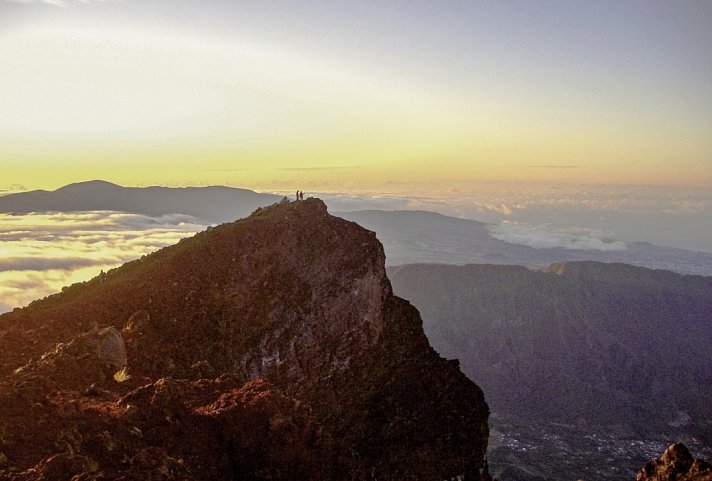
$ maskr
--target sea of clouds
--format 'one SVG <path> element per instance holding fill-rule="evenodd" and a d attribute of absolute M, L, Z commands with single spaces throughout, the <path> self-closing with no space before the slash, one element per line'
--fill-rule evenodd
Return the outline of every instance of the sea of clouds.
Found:
<path fill-rule="evenodd" d="M 699 188 L 647 186 L 577 185 L 508 183 L 480 183 L 452 181 L 445 184 L 432 183 L 408 185 L 406 190 L 400 185 L 390 194 L 352 194 L 348 196 L 327 194 L 320 194 L 334 210 L 379 209 L 419 209 L 501 225 L 501 229 L 493 229 L 493 234 L 508 242 L 532 246 L 546 245 L 575 248 L 589 237 L 593 246 L 602 250 L 621 249 L 621 244 L 609 244 L 606 239 L 624 242 L 648 242 L 662 246 L 708 252 L 712 252 L 712 190 Z M 582 237 L 579 241 L 573 242 L 569 240 Z"/>
<path fill-rule="evenodd" d="M 539 248 L 560 247 L 577 250 L 620 251 L 632 242 L 645 241 L 664 246 L 712 252 L 712 192 L 696 189 L 664 189 L 655 187 L 549 186 L 519 184 L 413 185 L 404 192 L 402 188 L 391 193 L 307 193 L 324 199 L 331 212 L 369 209 L 392 210 L 424 210 L 486 222 L 492 236 L 509 243 Z M 92 211 L 73 213 L 43 213 L 23 215 L 0 214 L 0 312 L 7 311 L 58 291 L 64 286 L 89 279 L 100 273 L 180 240 L 206 228 L 209 222 L 185 215 L 175 214 L 156 217 L 108 211 Z"/>
<path fill-rule="evenodd" d="M 0 312 L 25 305 L 31 301 L 59 291 L 64 286 L 89 279 L 100 273 L 163 247 L 176 243 L 180 239 L 205 229 L 204 225 L 192 217 L 178 214 L 154 218 L 141 215 L 106 211 L 17 215 L 0 214 Z"/>
<path fill-rule="evenodd" d="M 572 250 L 622 251 L 628 248 L 624 242 L 611 239 L 610 234 L 600 230 L 576 227 L 564 228 L 559 228 L 548 225 L 531 225 L 504 221 L 498 224 L 488 226 L 488 230 L 493 237 L 511 244 L 524 245 L 538 249 L 559 247 Z"/>

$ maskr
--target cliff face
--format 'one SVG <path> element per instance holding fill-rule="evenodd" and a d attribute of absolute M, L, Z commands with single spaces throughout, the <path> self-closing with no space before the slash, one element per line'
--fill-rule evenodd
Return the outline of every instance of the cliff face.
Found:
<path fill-rule="evenodd" d="M 456 364 L 440 358 L 428 345 L 417 310 L 393 294 L 385 274 L 383 249 L 372 232 L 328 214 L 321 200 L 311 199 L 259 209 L 249 218 L 215 228 L 0 318 L 0 409 L 0 471 L 8 479 L 64 479 L 51 473 L 80 473 L 80 479 L 257 479 L 445 479 L 461 475 L 473 480 L 486 480 L 487 408 L 481 390 L 462 375 Z"/>

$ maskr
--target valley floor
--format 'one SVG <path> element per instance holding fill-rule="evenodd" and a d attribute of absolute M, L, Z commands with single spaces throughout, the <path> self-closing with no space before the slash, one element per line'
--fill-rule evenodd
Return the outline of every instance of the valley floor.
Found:
<path fill-rule="evenodd" d="M 601 428 L 581 427 L 556 423 L 539 423 L 529 420 L 525 422 L 509 417 L 492 415 L 490 421 L 491 431 L 488 457 L 491 475 L 500 481 L 575 481 L 581 479 L 585 481 L 632 481 L 637 471 L 650 460 L 656 458 L 672 443 L 679 440 L 683 441 L 694 455 L 702 459 L 712 459 L 712 446 L 693 436 L 680 435 L 673 439 L 669 435 L 649 436 L 643 439 L 635 439 L 629 434 L 617 433 Z"/>

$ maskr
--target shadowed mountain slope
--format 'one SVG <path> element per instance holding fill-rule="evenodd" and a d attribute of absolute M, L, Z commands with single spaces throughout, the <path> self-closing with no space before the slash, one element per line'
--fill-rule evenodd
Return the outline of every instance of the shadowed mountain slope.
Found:
<path fill-rule="evenodd" d="M 460 359 L 463 372 L 483 387 L 494 412 L 532 419 L 617 425 L 619 429 L 652 432 L 686 425 L 710 433 L 712 414 L 712 316 L 712 278 L 682 275 L 619 264 L 580 262 L 555 264 L 540 272 L 514 266 L 470 265 L 465 266 L 409 265 L 388 269 L 395 293 L 411 301 L 422 313 L 425 330 L 434 347 L 445 357 Z"/>
<path fill-rule="evenodd" d="M 408 479 L 439 480 L 464 475 L 465 479 L 486 480 L 487 408 L 481 390 L 462 374 L 455 363 L 440 358 L 427 342 L 418 312 L 405 301 L 393 296 L 385 273 L 383 249 L 373 232 L 328 214 L 322 201 L 312 199 L 261 208 L 248 218 L 214 228 L 21 309 L 0 316 L 0 411 L 0 478 L 15 480 L 64 479 L 75 473 L 82 479 L 334 479 Z"/>

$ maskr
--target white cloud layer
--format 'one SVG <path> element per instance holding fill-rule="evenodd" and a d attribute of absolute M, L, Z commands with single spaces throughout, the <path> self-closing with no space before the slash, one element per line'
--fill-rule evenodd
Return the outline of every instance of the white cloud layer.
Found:
<path fill-rule="evenodd" d="M 558 236 L 565 238 L 569 229 L 577 230 L 571 226 L 580 226 L 624 242 L 648 242 L 662 246 L 712 252 L 712 191 L 700 188 L 672 188 L 656 186 L 574 185 L 508 183 L 479 183 L 462 181 L 446 183 L 407 184 L 405 192 L 402 185 L 393 185 L 394 193 L 388 194 L 323 195 L 328 205 L 335 210 L 380 209 L 417 209 L 433 211 L 452 216 L 492 223 L 507 222 L 531 226 L 550 226 L 548 230 L 564 229 Z M 556 235 L 548 235 L 551 244 Z"/>
<path fill-rule="evenodd" d="M 171 215 L 155 218 L 140 215 L 112 212 L 97 211 L 93 212 L 16 215 L 0 214 L 0 312 L 25 305 L 31 301 L 59 291 L 63 286 L 92 278 L 102 270 L 107 270 L 176 242 L 182 238 L 204 229 L 194 218 L 184 215 Z"/>
<path fill-rule="evenodd" d="M 575 250 L 620 251 L 626 249 L 626 244 L 619 241 L 611 240 L 606 233 L 598 230 L 581 228 L 553 228 L 547 225 L 530 225 L 505 222 L 500 224 L 487 226 L 491 235 L 500 240 L 513 244 L 524 245 L 535 248 L 561 248 Z"/>

